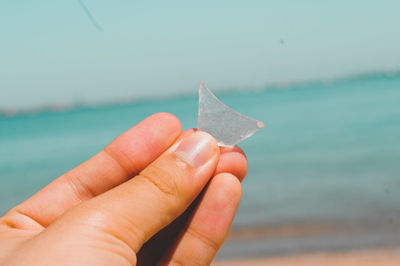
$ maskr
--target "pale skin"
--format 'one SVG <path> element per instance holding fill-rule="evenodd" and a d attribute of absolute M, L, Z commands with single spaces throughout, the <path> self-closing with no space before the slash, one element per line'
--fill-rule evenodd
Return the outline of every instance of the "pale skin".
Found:
<path fill-rule="evenodd" d="M 160 113 L 151 116 L 118 137 L 99 153 L 74 169 L 61 176 L 26 201 L 8 211 L 0 220 L 0 265 L 209 265 L 226 238 L 241 198 L 241 183 L 247 172 L 247 159 L 240 148 L 219 148 L 215 140 L 207 133 L 194 130 L 182 131 L 179 121 L 172 114 Z"/>

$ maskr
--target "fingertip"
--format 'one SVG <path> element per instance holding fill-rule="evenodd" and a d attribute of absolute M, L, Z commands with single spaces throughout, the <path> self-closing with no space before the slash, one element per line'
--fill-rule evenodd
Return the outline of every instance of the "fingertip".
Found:
<path fill-rule="evenodd" d="M 230 225 L 232 221 L 241 198 L 241 184 L 237 177 L 229 173 L 219 173 L 211 180 L 194 216 L 194 221 L 202 221 L 202 224 L 195 225 L 207 235 L 216 236 L 220 239 L 224 238 L 223 233 L 221 236 L 221 232 L 226 231 Z"/>
<path fill-rule="evenodd" d="M 182 132 L 180 136 L 178 137 L 177 141 L 178 141 L 196 132 L 198 130 L 194 128 L 191 129 L 188 129 Z"/>
<path fill-rule="evenodd" d="M 218 162 L 219 153 L 219 149 L 216 140 L 212 136 L 205 132 L 197 131 L 196 133 L 190 134 L 179 141 L 171 148 L 177 156 L 183 159 L 188 163 L 196 168 L 200 168 L 207 167 L 210 171 L 214 172 L 215 169 Z M 212 170 L 211 165 L 213 165 Z"/>
<path fill-rule="evenodd" d="M 229 153 L 234 152 L 242 154 L 247 160 L 247 157 L 245 153 L 239 146 L 235 145 L 234 147 L 220 147 L 221 153 Z"/>
<path fill-rule="evenodd" d="M 206 148 L 211 151 L 210 155 L 213 154 L 212 158 L 215 163 L 214 170 L 215 170 L 220 157 L 220 150 L 218 144 L 218 143 L 214 137 L 210 134 L 204 131 L 202 131 L 195 129 L 191 129 L 184 131 L 178 139 L 177 143 L 183 142 L 187 142 L 187 140 L 192 140 L 189 142 L 193 142 L 189 147 L 194 146 L 192 147 L 197 149 L 200 148 L 204 149 Z M 211 159 L 211 156 L 210 158 L 207 159 Z M 194 149 L 193 152 L 195 151 Z M 213 156 L 216 155 L 215 157 Z"/>
<path fill-rule="evenodd" d="M 159 112 L 148 117 L 146 120 L 148 119 L 150 120 L 154 120 L 154 122 L 163 124 L 168 125 L 168 127 L 172 129 L 176 132 L 180 132 L 182 131 L 182 127 L 180 122 L 178 118 L 174 115 L 170 113 L 164 112 Z"/>
<path fill-rule="evenodd" d="M 241 148 L 237 146 L 231 148 L 223 147 L 220 148 L 220 160 L 217 167 L 216 174 L 226 172 L 232 174 L 237 177 L 239 181 L 242 181 L 245 177 L 247 173 L 248 165 L 247 158 L 245 154 Z"/>
<path fill-rule="evenodd" d="M 213 185 L 219 189 L 220 190 L 223 197 L 224 198 L 233 199 L 231 200 L 236 199 L 240 200 L 241 196 L 241 184 L 238 178 L 234 175 L 230 173 L 221 173 L 217 175 L 213 178 Z"/>
<path fill-rule="evenodd" d="M 136 174 L 153 161 L 172 145 L 174 143 L 181 133 L 181 123 L 175 116 L 169 113 L 157 113 L 148 117 L 121 135 L 106 147 L 105 150 L 109 154 L 125 169 L 129 176 Z"/>
<path fill-rule="evenodd" d="M 215 147 L 218 147 L 218 143 L 216 139 L 210 134 L 208 132 L 195 129 L 191 129 L 198 134 L 204 135 L 203 136 L 208 138 L 212 142 Z"/>

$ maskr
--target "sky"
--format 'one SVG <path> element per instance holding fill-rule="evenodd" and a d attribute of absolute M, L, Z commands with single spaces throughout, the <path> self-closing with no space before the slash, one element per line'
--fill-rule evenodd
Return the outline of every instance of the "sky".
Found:
<path fill-rule="evenodd" d="M 85 13 L 78 0 L 63 1 L 45 0 L 38 1 L 18 0 L 1 0 L 0 5 L 0 109 L 11 108 L 29 108 L 51 104 L 92 103 L 156 97 L 169 97 L 183 93 L 195 93 L 201 80 L 205 80 L 212 90 L 262 87 L 266 84 L 292 82 L 339 77 L 368 72 L 400 69 L 400 1 L 396 0 L 346 0 L 302 0 L 258 0 L 236 1 L 215 0 L 191 1 L 82 0 L 103 30 L 98 30 Z"/>

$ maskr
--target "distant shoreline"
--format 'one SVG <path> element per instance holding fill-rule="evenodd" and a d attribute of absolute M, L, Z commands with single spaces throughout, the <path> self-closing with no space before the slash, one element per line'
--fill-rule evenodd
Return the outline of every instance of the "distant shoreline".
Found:
<path fill-rule="evenodd" d="M 25 108 L 13 108 L 15 107 L 0 108 L 0 117 L 11 117 L 29 115 L 33 115 L 48 112 L 60 112 L 73 110 L 83 108 L 98 108 L 129 105 L 141 102 L 166 101 L 191 97 L 197 97 L 195 88 L 192 92 L 187 93 L 175 94 L 167 96 L 151 97 L 150 96 L 138 98 L 132 97 L 121 99 L 115 99 L 110 101 L 90 102 L 77 102 L 71 103 L 55 102 L 44 105 Z M 383 78 L 387 79 L 400 78 L 400 69 L 389 69 L 389 70 L 361 73 L 340 77 L 334 77 L 322 79 L 289 81 L 278 83 L 267 83 L 262 86 L 247 86 L 245 91 L 241 88 L 236 88 L 234 87 L 216 90 L 216 94 L 221 95 L 229 93 L 258 93 L 266 91 L 275 90 L 295 89 L 307 86 L 324 86 L 332 84 L 336 84 L 349 82 L 366 81 Z"/>

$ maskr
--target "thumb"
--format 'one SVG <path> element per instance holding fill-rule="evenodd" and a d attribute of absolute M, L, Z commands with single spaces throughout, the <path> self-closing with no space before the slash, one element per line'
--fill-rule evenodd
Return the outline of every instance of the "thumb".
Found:
<path fill-rule="evenodd" d="M 111 190 L 85 202 L 73 209 L 55 224 L 70 226 L 85 230 L 85 235 L 91 237 L 88 233 L 92 231 L 96 239 L 104 239 L 108 237 L 122 241 L 124 246 L 128 245 L 136 254 L 147 240 L 179 216 L 198 195 L 211 177 L 215 170 L 219 159 L 219 149 L 215 139 L 205 132 L 198 131 L 179 140 L 155 161 L 142 171 L 139 175 Z"/>

